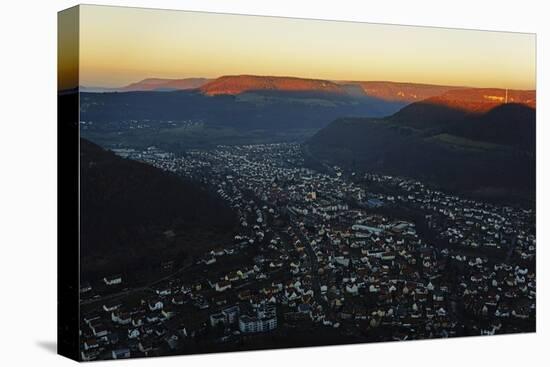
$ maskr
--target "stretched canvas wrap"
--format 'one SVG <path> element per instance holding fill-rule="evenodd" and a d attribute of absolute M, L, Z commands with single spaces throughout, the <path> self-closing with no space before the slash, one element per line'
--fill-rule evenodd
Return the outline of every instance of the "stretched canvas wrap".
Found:
<path fill-rule="evenodd" d="M 58 116 L 59 158 L 59 354 L 82 361 L 373 342 L 381 342 L 534 332 L 536 323 L 535 133 L 536 99 L 535 34 L 531 34 L 85 5 L 59 12 Z"/>

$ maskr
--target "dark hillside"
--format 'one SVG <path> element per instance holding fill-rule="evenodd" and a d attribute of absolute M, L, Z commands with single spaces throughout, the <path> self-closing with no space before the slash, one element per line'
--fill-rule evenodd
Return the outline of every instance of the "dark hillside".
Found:
<path fill-rule="evenodd" d="M 335 121 L 312 137 L 306 144 L 305 150 L 311 154 L 312 158 L 328 164 L 337 164 L 356 171 L 371 172 L 418 178 L 454 192 L 477 195 L 481 193 L 487 197 L 501 199 L 507 202 L 518 201 L 533 203 L 535 194 L 535 111 L 528 106 L 517 104 L 500 105 L 484 114 L 471 114 L 449 107 L 419 102 L 406 107 L 393 116 L 382 119 L 341 119 Z"/>
<path fill-rule="evenodd" d="M 81 139 L 81 272 L 83 277 L 100 277 L 111 272 L 130 274 L 136 269 L 155 272 L 161 261 L 177 259 L 181 262 L 198 253 L 202 253 L 210 247 L 218 246 L 230 238 L 235 221 L 232 211 L 219 199 L 196 184 L 142 163 L 121 158 L 84 139 Z"/>
<path fill-rule="evenodd" d="M 498 106 L 477 118 L 457 124 L 450 129 L 452 133 L 471 139 L 485 141 L 497 144 L 501 144 L 513 146 L 534 153 L 536 145 L 536 112 L 533 108 L 520 104 L 511 103 Z"/>
<path fill-rule="evenodd" d="M 467 114 L 462 110 L 432 103 L 425 101 L 427 102 L 417 102 L 406 106 L 396 113 L 388 118 L 389 121 L 408 126 L 417 129 L 440 129 L 453 124 L 465 118 Z"/>

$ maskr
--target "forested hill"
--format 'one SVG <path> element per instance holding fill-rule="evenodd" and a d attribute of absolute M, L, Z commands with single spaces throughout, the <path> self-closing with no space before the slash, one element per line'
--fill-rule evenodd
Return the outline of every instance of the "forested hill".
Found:
<path fill-rule="evenodd" d="M 129 276 L 137 269 L 142 273 L 155 273 L 163 260 L 177 260 L 180 264 L 191 256 L 204 252 L 209 248 L 219 246 L 230 239 L 236 220 L 233 212 L 220 199 L 197 184 L 143 163 L 122 158 L 86 140 L 81 138 L 81 272 L 83 277 L 101 277 L 110 273 L 123 273 Z"/>
<path fill-rule="evenodd" d="M 485 112 L 469 113 L 443 105 L 419 102 L 408 106 L 394 115 L 384 119 L 339 119 L 317 133 L 305 144 L 306 151 L 315 159 L 330 164 L 336 164 L 353 170 L 414 177 L 458 193 L 471 194 L 484 199 L 495 199 L 507 202 L 518 201 L 534 204 L 535 192 L 535 135 L 536 129 L 535 110 L 524 104 L 511 103 L 499 105 Z"/>

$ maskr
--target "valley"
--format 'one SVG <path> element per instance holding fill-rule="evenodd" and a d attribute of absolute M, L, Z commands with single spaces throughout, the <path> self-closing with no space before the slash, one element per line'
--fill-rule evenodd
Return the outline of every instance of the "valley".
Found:
<path fill-rule="evenodd" d="M 81 296 L 82 360 L 109 359 L 114 346 L 123 345 L 134 356 L 152 356 L 338 344 L 534 332 L 536 311 L 535 136 L 535 95 L 528 91 L 489 90 L 378 82 L 353 83 L 274 77 L 236 76 L 212 80 L 170 81 L 154 79 L 130 85 L 126 91 L 80 92 L 81 116 L 80 122 L 83 205 Z M 181 89 L 163 89 L 169 82 Z"/>
<path fill-rule="evenodd" d="M 133 286 L 128 274 L 123 274 L 119 285 L 105 285 L 108 274 L 83 279 L 87 287 L 82 295 L 84 343 L 105 330 L 131 349 L 135 356 L 150 356 L 381 341 L 410 340 L 458 336 L 503 334 L 521 331 L 535 331 L 535 224 L 533 211 L 515 207 L 494 205 L 435 190 L 420 181 L 394 176 L 371 174 L 348 174 L 338 166 L 325 173 L 309 169 L 300 145 L 291 143 L 271 144 L 221 146 L 214 149 L 195 149 L 182 156 L 158 150 L 117 149 L 117 154 L 209 187 L 219 202 L 231 207 L 239 221 L 231 237 L 213 247 L 197 248 L 194 260 L 181 268 L 173 262 L 156 279 L 141 287 Z M 109 356 L 84 353 L 85 358 L 100 358 Z"/>

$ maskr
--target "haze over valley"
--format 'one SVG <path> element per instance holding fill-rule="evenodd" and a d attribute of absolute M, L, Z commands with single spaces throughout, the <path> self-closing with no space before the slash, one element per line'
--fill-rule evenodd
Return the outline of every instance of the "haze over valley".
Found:
<path fill-rule="evenodd" d="M 81 92 L 81 135 L 108 148 L 125 146 L 142 149 L 152 145 L 177 153 L 196 148 L 213 148 L 219 145 L 233 145 L 287 142 L 301 142 L 311 161 L 327 165 L 337 164 L 358 172 L 373 172 L 402 175 L 427 180 L 442 187 L 488 198 L 534 200 L 535 91 L 491 88 L 476 88 L 388 82 L 333 81 L 301 78 L 236 75 L 213 79 L 193 78 L 175 80 L 150 78 L 107 92 L 96 93 Z"/>

